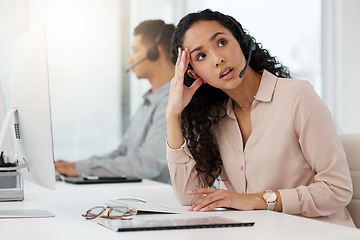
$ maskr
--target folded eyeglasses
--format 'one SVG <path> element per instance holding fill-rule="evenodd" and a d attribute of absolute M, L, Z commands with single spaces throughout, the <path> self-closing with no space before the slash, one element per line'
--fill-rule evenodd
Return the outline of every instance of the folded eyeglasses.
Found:
<path fill-rule="evenodd" d="M 130 220 L 133 216 L 137 214 L 137 212 L 135 209 L 131 209 L 127 207 L 123 206 L 106 207 L 102 206 L 97 206 L 90 209 L 84 214 L 81 215 L 86 218 L 88 220 L 94 219 L 98 217 L 103 218 L 105 218 L 117 220 L 121 219 L 124 220 Z M 105 213 L 108 209 L 107 214 L 103 214 Z"/>

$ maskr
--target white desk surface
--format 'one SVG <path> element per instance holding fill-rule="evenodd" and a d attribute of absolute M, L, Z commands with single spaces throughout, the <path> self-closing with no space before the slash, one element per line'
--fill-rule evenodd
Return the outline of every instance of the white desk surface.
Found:
<path fill-rule="evenodd" d="M 29 239 L 102 239 L 109 240 L 113 239 L 138 240 L 144 239 L 149 240 L 153 239 L 175 240 L 204 239 L 208 240 L 231 239 L 337 239 L 345 240 L 349 239 L 360 240 L 360 230 L 289 215 L 267 211 L 216 211 L 200 213 L 186 211 L 187 207 L 180 206 L 173 193 L 170 185 L 155 182 L 146 180 L 140 183 L 101 184 L 91 185 L 74 185 L 62 182 L 57 182 L 55 191 L 42 188 L 29 182 L 25 182 L 25 200 L 20 202 L 0 202 L 0 209 L 42 209 L 47 210 L 55 214 L 53 218 L 0 219 L 0 239 L 24 240 Z M 153 231 L 129 232 L 116 232 L 97 224 L 97 220 L 86 220 L 80 215 L 88 209 L 95 206 L 104 204 L 105 200 L 119 196 L 134 196 L 143 198 L 150 202 L 180 210 L 182 214 L 155 214 L 137 215 L 136 218 L 151 219 L 176 218 L 188 218 L 204 216 L 222 216 L 241 221 L 254 221 L 255 225 L 251 227 L 220 228 Z"/>

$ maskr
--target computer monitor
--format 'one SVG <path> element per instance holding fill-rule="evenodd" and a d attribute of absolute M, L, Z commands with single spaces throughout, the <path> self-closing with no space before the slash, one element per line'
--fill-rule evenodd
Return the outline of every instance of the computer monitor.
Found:
<path fill-rule="evenodd" d="M 18 162 L 25 167 L 19 170 L 23 178 L 50 189 L 55 189 L 55 174 L 52 135 L 48 73 L 47 46 L 45 29 L 44 25 L 32 29 L 14 40 L 13 45 L 12 59 L 11 100 L 11 107 L 6 116 L 3 125 L 1 135 L 3 135 L 4 125 L 10 124 L 10 135 L 12 136 L 14 149 Z"/>
<path fill-rule="evenodd" d="M 13 145 L 11 141 L 11 138 L 8 130 L 4 133 L 5 134 L 3 138 L 2 148 L 0 149 L 3 153 L 4 158 L 5 157 L 14 156 L 14 150 Z M 5 99 L 3 95 L 2 87 L 0 85 L 0 127 L 1 127 L 5 118 L 7 112 L 6 110 Z M 7 161 L 10 159 L 6 159 Z"/>

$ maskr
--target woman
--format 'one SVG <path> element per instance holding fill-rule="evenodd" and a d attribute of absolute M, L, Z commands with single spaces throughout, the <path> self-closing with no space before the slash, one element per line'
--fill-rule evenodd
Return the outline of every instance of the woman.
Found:
<path fill-rule="evenodd" d="M 290 72 L 250 36 L 246 34 L 239 23 L 231 17 L 207 9 L 203 11 L 189 14 L 180 21 L 172 38 L 172 60 L 176 68 L 175 76 L 172 80 L 166 117 L 167 121 L 168 141 L 167 156 L 174 192 L 180 202 L 185 205 L 191 205 L 190 211 L 206 211 L 219 207 L 224 207 L 242 210 L 265 209 L 310 217 L 345 225 L 354 226 L 351 218 L 345 207 L 352 198 L 352 184 L 346 158 L 329 111 L 307 81 L 290 79 Z M 216 179 L 222 180 L 227 189 L 213 189 L 213 185 Z M 189 88 L 183 84 L 186 83 L 193 82 Z"/>

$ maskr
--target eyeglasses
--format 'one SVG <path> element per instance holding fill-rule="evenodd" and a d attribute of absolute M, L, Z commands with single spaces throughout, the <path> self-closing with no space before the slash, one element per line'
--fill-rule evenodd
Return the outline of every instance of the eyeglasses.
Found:
<path fill-rule="evenodd" d="M 128 207 L 120 206 L 109 207 L 97 206 L 96 207 L 89 209 L 86 213 L 81 215 L 84 217 L 88 220 L 94 219 L 98 217 L 112 219 L 120 219 L 127 220 L 131 219 L 131 217 L 137 214 L 137 210 L 133 209 L 129 209 Z M 108 210 L 107 215 L 103 214 L 106 210 Z"/>

